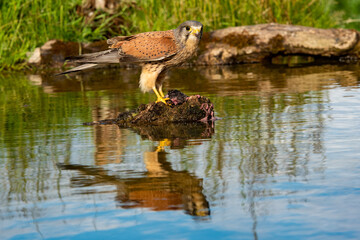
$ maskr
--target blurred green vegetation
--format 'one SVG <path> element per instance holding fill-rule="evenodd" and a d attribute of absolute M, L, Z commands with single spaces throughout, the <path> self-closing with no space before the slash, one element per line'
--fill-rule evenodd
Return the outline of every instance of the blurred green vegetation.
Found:
<path fill-rule="evenodd" d="M 336 26 L 336 22 L 332 18 L 331 9 L 334 4 L 333 1 L 320 0 L 316 1 L 306 0 L 224 0 L 207 0 L 203 1 L 197 0 L 170 1 L 165 4 L 161 1 L 153 0 L 138 0 L 139 6 L 129 17 L 132 23 L 142 31 L 158 30 L 171 28 L 176 26 L 185 19 L 192 19 L 197 20 L 203 23 L 206 31 L 232 26 L 248 25 L 273 22 L 289 24 L 294 24 L 317 27 L 322 27 L 326 28 Z"/>
<path fill-rule="evenodd" d="M 19 69 L 24 67 L 24 61 L 27 57 L 26 54 L 50 39 L 58 39 L 68 41 L 86 42 L 96 40 L 103 39 L 105 34 L 111 27 L 113 19 L 125 13 L 121 11 L 111 16 L 103 11 L 88 17 L 81 7 L 82 0 L 68 0 L 64 1 L 44 0 L 10 0 L 8 1 L 0 1 L 0 69 L 8 68 Z"/>
<path fill-rule="evenodd" d="M 51 0 L 9 0 L 0 2 L 0 69 L 20 69 L 26 66 L 27 53 L 32 51 L 50 39 L 58 39 L 66 41 L 86 42 L 103 39 L 116 35 L 126 35 L 146 31 L 161 30 L 174 28 L 182 22 L 191 19 L 201 21 L 204 25 L 206 31 L 232 26 L 247 25 L 272 22 L 310 26 L 323 28 L 336 27 L 346 27 L 360 29 L 359 23 L 360 13 L 360 2 L 356 0 L 331 1 L 325 0 L 231 0 L 201 0 L 165 1 L 151 0 L 121 1 L 114 13 L 108 11 L 92 9 L 87 9 L 83 6 L 88 5 L 89 1 L 75 0 L 57 1 Z"/>
<path fill-rule="evenodd" d="M 335 6 L 335 10 L 339 11 L 343 14 L 342 17 L 343 20 L 340 23 L 340 27 L 347 28 L 355 29 L 360 31 L 360 1 L 358 0 L 339 0 Z"/>

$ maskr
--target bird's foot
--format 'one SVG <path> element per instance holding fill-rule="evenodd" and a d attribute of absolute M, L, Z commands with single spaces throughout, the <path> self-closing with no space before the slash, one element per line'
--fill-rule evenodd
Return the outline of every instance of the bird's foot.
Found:
<path fill-rule="evenodd" d="M 171 146 L 171 140 L 165 138 L 164 140 L 159 141 L 159 144 L 157 148 L 156 147 L 156 152 L 163 152 L 165 149 L 165 147 L 170 146 Z"/>
<path fill-rule="evenodd" d="M 167 103 L 167 100 L 171 100 L 169 98 L 159 97 L 158 98 L 156 101 L 156 103 L 161 102 L 162 102 L 166 105 L 170 105 L 171 104 Z"/>

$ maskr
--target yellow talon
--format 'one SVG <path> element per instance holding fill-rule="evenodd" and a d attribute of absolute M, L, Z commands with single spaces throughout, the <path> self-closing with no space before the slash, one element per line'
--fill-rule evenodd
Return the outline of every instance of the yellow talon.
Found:
<path fill-rule="evenodd" d="M 157 96 L 157 98 L 156 103 L 161 102 L 162 102 L 167 105 L 169 105 L 166 101 L 170 99 L 168 98 L 164 98 L 164 95 L 160 87 L 159 91 L 155 88 L 157 87 L 154 87 L 152 88 L 154 92 Z M 161 94 L 159 92 L 160 90 Z"/>
<path fill-rule="evenodd" d="M 169 100 L 169 98 L 165 98 L 161 97 L 157 99 L 156 102 L 156 103 L 161 102 L 162 102 L 167 105 L 170 105 L 165 101 Z"/>

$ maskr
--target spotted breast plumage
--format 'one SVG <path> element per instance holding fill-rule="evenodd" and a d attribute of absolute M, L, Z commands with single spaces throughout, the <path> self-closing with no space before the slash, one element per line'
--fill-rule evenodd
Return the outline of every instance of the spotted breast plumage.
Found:
<path fill-rule="evenodd" d="M 112 38 L 107 41 L 109 45 L 109 50 L 76 56 L 70 58 L 71 61 L 83 64 L 60 74 L 66 74 L 94 67 L 99 64 L 116 63 L 122 62 L 129 63 L 135 63 L 142 66 L 142 70 L 139 83 L 140 87 L 143 92 L 147 92 L 153 90 L 157 97 L 157 102 L 162 102 L 166 103 L 162 89 L 162 84 L 166 73 L 169 68 L 179 65 L 185 62 L 195 54 L 201 38 L 203 29 L 203 25 L 199 22 L 195 21 L 186 21 L 176 28 L 171 30 L 140 33 L 132 36 L 120 36 Z"/>

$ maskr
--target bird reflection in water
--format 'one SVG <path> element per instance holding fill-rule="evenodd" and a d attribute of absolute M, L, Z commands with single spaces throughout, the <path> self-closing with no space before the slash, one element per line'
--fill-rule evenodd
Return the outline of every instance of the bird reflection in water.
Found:
<path fill-rule="evenodd" d="M 132 172 L 128 174 L 121 172 L 117 173 L 107 170 L 102 167 L 73 164 L 57 164 L 62 170 L 78 170 L 79 176 L 71 178 L 71 187 L 76 187 L 107 186 L 111 185 L 116 186 L 116 200 L 119 206 L 126 209 L 137 208 L 148 208 L 154 211 L 175 210 L 183 210 L 190 215 L 202 219 L 206 219 L 210 214 L 209 204 L 203 192 L 202 179 L 199 178 L 185 170 L 173 170 L 171 163 L 166 160 L 169 153 L 165 152 L 168 147 L 174 149 L 184 148 L 187 145 L 188 139 L 202 139 L 211 138 L 214 131 L 213 126 L 203 123 L 198 123 L 194 124 L 181 125 L 153 126 L 139 127 L 132 129 L 144 138 L 159 142 L 159 144 L 151 151 L 144 153 L 143 158 L 147 172 Z"/>

